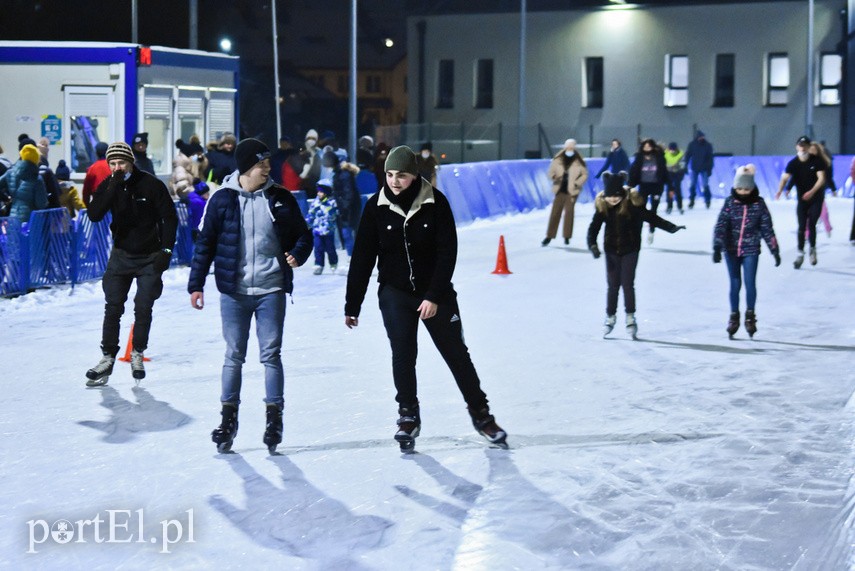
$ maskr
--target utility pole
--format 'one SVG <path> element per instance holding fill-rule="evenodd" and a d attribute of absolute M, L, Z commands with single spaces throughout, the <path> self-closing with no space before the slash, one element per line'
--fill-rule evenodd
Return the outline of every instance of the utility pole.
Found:
<path fill-rule="evenodd" d="M 349 112 L 349 126 L 348 145 L 351 161 L 355 162 L 357 134 L 357 0 L 351 0 L 351 40 L 350 51 Z"/>
<path fill-rule="evenodd" d="M 132 0 L 132 19 L 131 17 L 132 32 L 131 30 L 132 35 L 131 42 L 138 45 L 138 0 Z"/>
<path fill-rule="evenodd" d="M 189 0 L 189 48 L 194 50 L 198 49 L 198 0 Z"/>
<path fill-rule="evenodd" d="M 281 113 L 280 92 L 278 49 L 277 17 L 276 6 L 276 0 L 272 0 L 271 4 L 272 12 L 272 28 L 274 73 L 275 91 L 276 126 L 277 131 L 276 148 L 278 148 L 280 139 L 282 138 Z"/>

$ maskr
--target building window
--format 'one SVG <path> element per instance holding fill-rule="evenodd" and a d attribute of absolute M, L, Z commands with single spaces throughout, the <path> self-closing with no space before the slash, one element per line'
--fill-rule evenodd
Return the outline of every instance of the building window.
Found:
<path fill-rule="evenodd" d="M 475 72 L 475 99 L 474 104 L 475 108 L 484 109 L 493 109 L 493 67 L 493 59 L 480 59 L 476 61 Z"/>
<path fill-rule="evenodd" d="M 839 105 L 841 101 L 840 94 L 842 75 L 842 58 L 839 54 L 833 53 L 822 53 L 820 57 L 819 82 L 819 105 Z"/>
<path fill-rule="evenodd" d="M 603 68 L 604 66 L 602 57 L 589 57 L 584 59 L 583 82 L 583 107 L 590 108 L 602 108 L 604 99 L 603 94 Z"/>
<path fill-rule="evenodd" d="M 767 56 L 765 75 L 766 95 L 765 102 L 767 106 L 786 106 L 788 101 L 788 88 L 790 84 L 789 58 L 786 53 L 772 53 Z"/>
<path fill-rule="evenodd" d="M 735 89 L 735 58 L 734 54 L 717 54 L 715 62 L 715 89 L 713 107 L 734 107 L 735 99 L 734 95 Z"/>
<path fill-rule="evenodd" d="M 665 55 L 665 74 L 664 105 L 667 107 L 687 107 L 688 101 L 689 61 L 688 56 L 682 55 L 669 55 Z"/>
<path fill-rule="evenodd" d="M 366 92 L 375 94 L 381 92 L 381 77 L 374 75 L 367 75 L 366 78 Z"/>
<path fill-rule="evenodd" d="M 453 108 L 454 90 L 454 60 L 440 60 L 438 68 L 436 108 L 449 109 Z"/>

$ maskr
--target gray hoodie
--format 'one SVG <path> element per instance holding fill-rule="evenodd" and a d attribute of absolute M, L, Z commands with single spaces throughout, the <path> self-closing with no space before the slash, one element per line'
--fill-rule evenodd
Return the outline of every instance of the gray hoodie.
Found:
<path fill-rule="evenodd" d="M 262 188 L 253 192 L 246 191 L 240 187 L 238 170 L 225 177 L 222 186 L 236 190 L 238 194 L 238 203 L 241 215 L 241 264 L 238 269 L 239 275 L 237 293 L 248 295 L 262 295 L 284 289 L 285 281 L 282 269 L 277 258 L 282 252 L 273 224 L 273 215 L 269 208 L 266 190 L 274 184 L 270 177 Z"/>

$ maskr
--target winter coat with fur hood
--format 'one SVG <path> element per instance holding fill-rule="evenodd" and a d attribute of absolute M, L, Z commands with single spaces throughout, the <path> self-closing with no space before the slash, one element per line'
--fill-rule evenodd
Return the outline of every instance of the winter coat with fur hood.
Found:
<path fill-rule="evenodd" d="M 599 193 L 595 200 L 595 212 L 588 230 L 587 241 L 589 248 L 596 243 L 600 228 L 605 223 L 603 250 L 607 253 L 621 256 L 640 251 L 643 225 L 647 222 L 670 233 L 674 233 L 678 230 L 678 226 L 660 217 L 645 208 L 645 197 L 635 191 L 631 191 L 618 205 L 612 206 L 606 202 L 603 192 Z"/>

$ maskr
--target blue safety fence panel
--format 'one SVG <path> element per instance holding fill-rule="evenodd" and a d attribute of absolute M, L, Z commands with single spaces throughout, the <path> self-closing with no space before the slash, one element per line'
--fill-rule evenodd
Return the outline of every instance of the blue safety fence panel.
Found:
<path fill-rule="evenodd" d="M 79 283 L 100 278 L 106 269 L 113 242 L 110 230 L 111 216 L 109 212 L 100 222 L 91 222 L 86 211 L 82 209 L 77 217 L 74 250 L 72 258 L 72 283 Z"/>
<path fill-rule="evenodd" d="M 30 261 L 29 283 L 30 287 L 35 287 L 70 281 L 70 255 L 72 242 L 73 224 L 67 209 L 63 208 L 55 208 L 31 212 L 28 228 Z"/>
<path fill-rule="evenodd" d="M 28 251 L 26 250 L 20 222 L 17 218 L 3 217 L 0 220 L 0 267 L 2 267 L 2 276 L 0 276 L 0 295 L 6 296 L 27 292 L 29 272 L 27 266 Z"/>
<path fill-rule="evenodd" d="M 176 201 L 175 205 L 179 223 L 178 225 L 175 246 L 173 249 L 172 258 L 170 264 L 172 267 L 182 264 L 189 264 L 192 260 L 194 249 L 193 230 L 190 226 L 189 221 L 189 210 L 185 203 Z"/>

